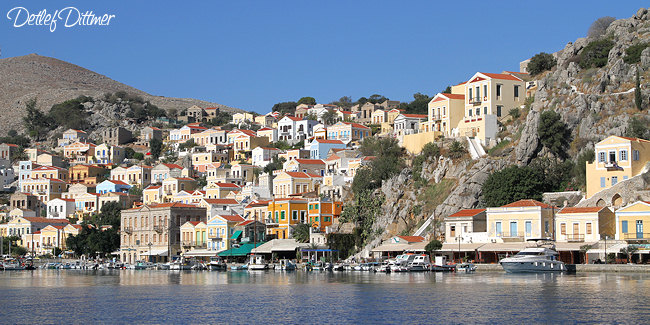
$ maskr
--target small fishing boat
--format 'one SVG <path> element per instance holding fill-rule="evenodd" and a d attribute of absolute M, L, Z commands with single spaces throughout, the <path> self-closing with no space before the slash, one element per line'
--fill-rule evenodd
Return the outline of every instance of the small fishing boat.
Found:
<path fill-rule="evenodd" d="M 248 269 L 249 270 L 265 270 L 269 268 L 269 264 L 265 261 L 263 256 L 258 254 L 251 254 L 249 258 Z"/>
<path fill-rule="evenodd" d="M 210 258 L 210 262 L 207 265 L 208 269 L 214 271 L 225 271 L 227 268 L 227 264 L 223 261 L 222 257 L 214 256 Z"/>
<path fill-rule="evenodd" d="M 477 267 L 472 263 L 466 262 L 461 264 L 460 263 L 457 267 L 458 272 L 459 271 L 463 271 L 466 273 L 472 273 L 476 271 Z"/>
<path fill-rule="evenodd" d="M 248 264 L 244 264 L 242 265 L 233 265 L 229 268 L 233 271 L 247 270 L 248 268 Z"/>
<path fill-rule="evenodd" d="M 7 271 L 16 270 L 25 270 L 25 266 L 21 264 L 18 260 L 11 258 L 7 258 L 1 263 L 0 264 L 0 269 Z"/>
<path fill-rule="evenodd" d="M 419 255 L 414 255 L 414 257 L 413 261 L 408 264 L 409 271 L 412 272 L 421 272 L 430 271 L 431 267 L 430 259 L 428 255 L 424 254 L 417 254 Z"/>

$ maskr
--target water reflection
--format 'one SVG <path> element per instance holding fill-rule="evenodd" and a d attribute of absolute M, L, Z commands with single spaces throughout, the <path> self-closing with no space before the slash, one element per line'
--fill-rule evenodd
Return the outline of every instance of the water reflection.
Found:
<path fill-rule="evenodd" d="M 292 272 L 258 271 L 217 272 L 114 270 L 101 271 L 71 270 L 37 270 L 26 272 L 0 272 L 0 301 L 3 307 L 2 323 L 57 323 L 75 321 L 158 323 L 162 322 L 193 323 L 233 322 L 324 323 L 429 323 L 433 322 L 474 323 L 539 322 L 549 323 L 572 322 L 617 322 L 646 323 L 650 316 L 647 306 L 650 290 L 650 274 L 612 274 L 588 273 L 572 275 L 562 274 L 523 274 L 485 273 L 467 274 L 417 273 L 321 272 Z M 90 305 L 93 312 L 87 313 Z"/>

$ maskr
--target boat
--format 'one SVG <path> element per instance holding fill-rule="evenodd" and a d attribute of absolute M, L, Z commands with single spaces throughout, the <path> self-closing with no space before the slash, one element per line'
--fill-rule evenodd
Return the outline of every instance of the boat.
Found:
<path fill-rule="evenodd" d="M 248 269 L 249 270 L 265 270 L 269 268 L 269 264 L 265 261 L 263 256 L 261 255 L 255 254 L 251 254 L 249 258 Z"/>
<path fill-rule="evenodd" d="M 370 262 L 362 264 L 362 270 L 365 271 L 373 271 L 380 266 L 380 263 L 378 262 Z"/>
<path fill-rule="evenodd" d="M 296 265 L 294 263 L 287 259 L 281 259 L 276 267 L 277 270 L 283 270 L 287 271 L 294 270 L 296 269 Z"/>
<path fill-rule="evenodd" d="M 338 263 L 336 264 L 332 267 L 333 272 L 334 271 L 343 271 L 347 268 L 345 268 L 345 264 L 341 263 Z"/>
<path fill-rule="evenodd" d="M 248 264 L 244 264 L 242 265 L 234 265 L 230 267 L 231 270 L 236 271 L 243 270 L 247 270 L 248 268 Z"/>
<path fill-rule="evenodd" d="M 454 264 L 447 264 L 447 261 L 446 256 L 435 256 L 435 261 L 431 268 L 432 271 L 439 272 L 455 272 L 456 270 L 456 265 Z"/>
<path fill-rule="evenodd" d="M 183 257 L 182 257 L 175 260 L 170 263 L 170 270 L 191 270 L 194 265 L 191 260 L 189 260 Z"/>
<path fill-rule="evenodd" d="M 217 256 L 210 257 L 210 261 L 207 265 L 208 270 L 217 271 L 225 271 L 227 268 L 227 264 L 224 262 L 222 258 Z"/>
<path fill-rule="evenodd" d="M 564 262 L 557 260 L 558 254 L 553 244 L 548 241 L 538 241 L 534 247 L 529 247 L 525 248 L 513 256 L 504 258 L 499 261 L 499 263 L 507 273 L 526 273 L 530 272 L 534 273 L 541 272 L 560 272 L 567 271 L 567 269 Z"/>
<path fill-rule="evenodd" d="M 393 272 L 407 272 L 411 269 L 409 269 L 409 264 L 414 260 L 415 256 L 414 254 L 402 254 L 400 255 L 399 255 L 393 260 L 389 263 L 390 268 L 392 273 Z"/>
<path fill-rule="evenodd" d="M 0 269 L 7 271 L 16 270 L 25 270 L 25 266 L 21 264 L 18 260 L 11 258 L 7 258 L 1 263 L 0 264 Z"/>
<path fill-rule="evenodd" d="M 467 262 L 460 264 L 457 266 L 457 270 L 460 271 L 462 270 L 463 271 L 466 273 L 472 273 L 476 271 L 477 267 L 472 263 Z"/>
<path fill-rule="evenodd" d="M 425 254 L 416 254 L 418 255 L 414 255 L 413 261 L 408 264 L 409 271 L 412 272 L 421 272 L 430 271 L 431 269 L 431 264 L 429 256 Z"/>
<path fill-rule="evenodd" d="M 377 269 L 374 270 L 377 272 L 381 272 L 390 273 L 391 271 L 390 267 L 391 259 L 387 260 L 384 260 L 381 264 Z"/>

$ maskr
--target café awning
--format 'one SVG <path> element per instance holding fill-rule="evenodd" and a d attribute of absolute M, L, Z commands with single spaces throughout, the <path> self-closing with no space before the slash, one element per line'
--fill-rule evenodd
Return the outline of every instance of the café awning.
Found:
<path fill-rule="evenodd" d="M 235 231 L 232 236 L 231 239 L 235 240 L 239 238 L 241 236 L 242 232 L 242 230 L 237 230 L 239 231 Z"/>

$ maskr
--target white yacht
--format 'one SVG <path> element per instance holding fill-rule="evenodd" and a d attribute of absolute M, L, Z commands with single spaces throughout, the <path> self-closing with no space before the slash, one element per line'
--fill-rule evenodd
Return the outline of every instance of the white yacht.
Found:
<path fill-rule="evenodd" d="M 430 271 L 431 269 L 431 264 L 429 256 L 425 254 L 419 254 L 414 257 L 413 261 L 408 264 L 409 271 L 413 272 Z"/>
<path fill-rule="evenodd" d="M 539 244 L 537 247 L 529 247 L 524 249 L 515 255 L 510 257 L 503 258 L 499 262 L 506 272 L 513 273 L 536 272 L 561 272 L 567 270 L 564 262 L 559 261 L 557 257 L 559 254 L 554 250 L 554 246 L 548 247 Z"/>
<path fill-rule="evenodd" d="M 401 254 L 403 255 L 398 255 L 395 259 L 395 260 L 390 263 L 389 263 L 391 271 L 392 272 L 406 272 L 410 271 L 410 269 L 409 264 L 414 260 L 415 256 L 414 254 Z"/>

